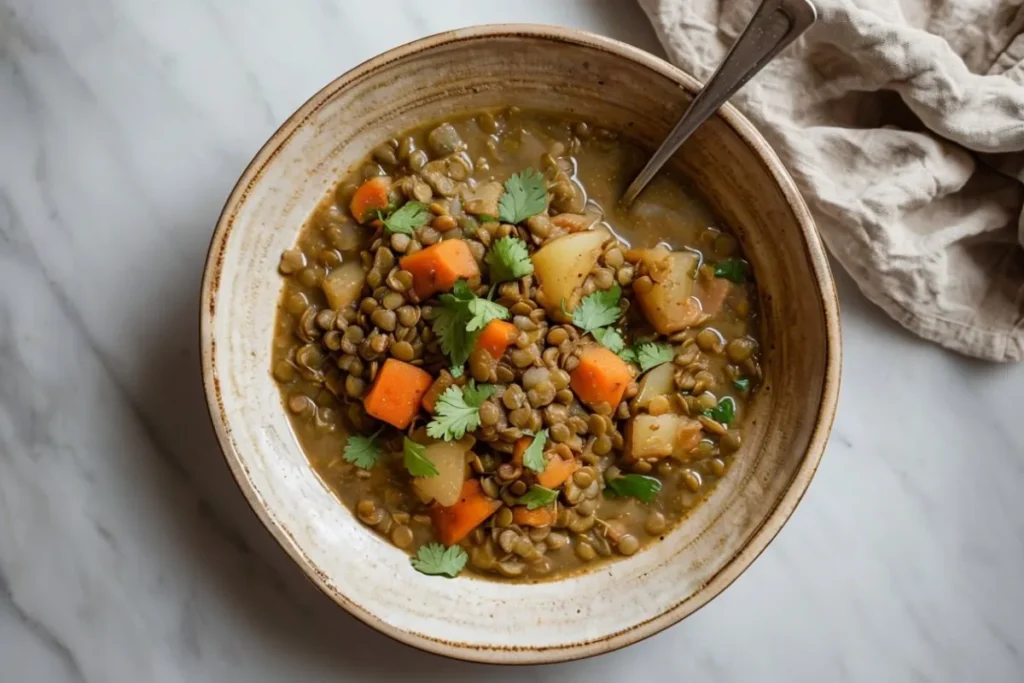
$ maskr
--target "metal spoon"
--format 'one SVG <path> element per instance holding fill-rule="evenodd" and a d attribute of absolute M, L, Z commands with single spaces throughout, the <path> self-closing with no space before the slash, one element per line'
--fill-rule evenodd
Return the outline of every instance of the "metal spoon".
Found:
<path fill-rule="evenodd" d="M 692 101 L 677 124 L 625 192 L 622 203 L 628 207 L 686 139 L 742 86 L 782 50 L 791 43 L 813 24 L 816 18 L 816 10 L 809 0 L 763 0 L 746 27 L 721 64 Z"/>

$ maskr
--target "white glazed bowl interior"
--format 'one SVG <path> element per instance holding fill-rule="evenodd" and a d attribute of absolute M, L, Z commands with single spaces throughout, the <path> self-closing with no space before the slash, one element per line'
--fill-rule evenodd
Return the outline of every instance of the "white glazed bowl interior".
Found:
<path fill-rule="evenodd" d="M 567 579 L 537 584 L 425 577 L 411 568 L 408 556 L 362 526 L 314 473 L 296 442 L 269 369 L 273 327 L 281 282 L 275 272 L 281 252 L 290 247 L 307 216 L 346 170 L 392 133 L 460 111 L 511 104 L 584 115 L 652 144 L 670 128 L 696 84 L 689 78 L 652 56 L 609 40 L 565 29 L 514 26 L 469 29 L 412 43 L 364 64 L 325 88 L 291 118 L 256 157 L 230 198 L 213 241 L 203 288 L 202 331 L 204 375 L 214 423 L 232 470 L 251 504 L 286 550 L 328 595 L 362 620 L 404 642 L 442 654 L 479 661 L 519 663 L 564 660 L 608 651 L 652 634 L 695 610 L 724 588 L 755 558 L 786 520 L 813 474 L 830 425 L 837 371 L 838 340 L 830 275 L 805 208 L 778 162 L 750 126 L 730 108 L 708 123 L 683 150 L 678 162 L 740 237 L 760 279 L 764 317 L 766 386 L 755 401 L 756 417 L 737 462 L 706 503 L 664 540 L 635 555 Z"/>

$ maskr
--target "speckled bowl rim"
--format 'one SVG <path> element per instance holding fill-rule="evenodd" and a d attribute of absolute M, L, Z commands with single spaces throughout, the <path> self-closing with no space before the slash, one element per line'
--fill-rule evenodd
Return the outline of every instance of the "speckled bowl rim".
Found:
<path fill-rule="evenodd" d="M 201 290 L 200 337 L 203 384 L 214 429 L 228 465 L 250 506 L 281 546 L 320 590 L 362 622 L 401 642 L 429 652 L 458 659 L 485 663 L 530 664 L 570 661 L 616 650 L 654 635 L 700 609 L 740 576 L 776 536 L 801 500 L 821 460 L 834 418 L 840 385 L 841 343 L 838 301 L 828 259 L 809 210 L 784 166 L 754 126 L 731 105 L 722 106 L 717 115 L 755 152 L 783 194 L 800 227 L 807 259 L 811 266 L 825 316 L 826 348 L 824 378 L 820 406 L 808 447 L 793 478 L 779 502 L 745 544 L 700 590 L 654 617 L 625 630 L 593 640 L 563 646 L 526 648 L 507 651 L 431 638 L 391 626 L 327 584 L 327 577 L 261 503 L 230 433 L 214 364 L 214 307 L 223 265 L 223 253 L 239 206 L 283 144 L 335 93 L 395 62 L 440 46 L 496 38 L 520 37 L 544 40 L 602 51 L 654 71 L 695 94 L 701 86 L 696 79 L 654 55 L 624 43 L 585 31 L 557 26 L 521 24 L 496 24 L 470 27 L 429 36 L 392 49 L 361 64 L 329 83 L 291 115 L 256 154 L 229 195 L 215 228 L 205 266 Z"/>

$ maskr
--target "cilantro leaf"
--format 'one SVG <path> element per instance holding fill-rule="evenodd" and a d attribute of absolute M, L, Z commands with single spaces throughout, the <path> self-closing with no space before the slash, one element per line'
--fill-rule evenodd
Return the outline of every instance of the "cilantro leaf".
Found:
<path fill-rule="evenodd" d="M 736 283 L 742 283 L 747 280 L 748 269 L 748 265 L 746 261 L 739 259 L 727 259 L 720 262 L 715 266 L 714 273 L 715 277 L 724 278 Z"/>
<path fill-rule="evenodd" d="M 733 382 L 734 387 L 741 392 L 748 392 L 750 389 L 750 380 L 746 378 L 741 378 L 743 379 L 738 379 Z"/>
<path fill-rule="evenodd" d="M 411 559 L 411 563 L 414 569 L 426 575 L 444 575 L 453 578 L 463 569 L 468 559 L 468 555 L 461 546 L 455 545 L 447 548 L 439 543 L 429 543 L 419 548 L 416 557 Z"/>
<path fill-rule="evenodd" d="M 435 417 L 426 427 L 427 435 L 433 438 L 451 441 L 461 439 L 466 432 L 475 430 L 480 424 L 479 409 L 483 402 L 493 394 L 496 389 L 491 385 L 477 385 L 471 379 L 466 387 L 450 386 L 439 396 L 435 404 Z"/>
<path fill-rule="evenodd" d="M 495 284 L 515 280 L 533 273 L 534 268 L 525 243 L 521 239 L 510 235 L 497 240 L 492 246 L 486 257 L 486 262 L 489 267 L 490 283 Z"/>
<path fill-rule="evenodd" d="M 519 504 L 526 505 L 529 510 L 545 507 L 553 503 L 558 498 L 558 491 L 554 490 L 535 484 L 523 495 L 516 501 Z"/>
<path fill-rule="evenodd" d="M 616 478 L 610 479 L 606 482 L 606 491 L 611 491 L 614 495 L 626 497 L 634 497 L 646 503 L 651 503 L 662 487 L 661 481 L 654 477 L 636 474 L 627 474 Z"/>
<path fill-rule="evenodd" d="M 726 396 L 719 400 L 717 405 L 713 408 L 703 411 L 705 416 L 725 425 L 730 425 L 735 417 L 735 401 L 730 397 Z"/>
<path fill-rule="evenodd" d="M 439 472 L 433 462 L 425 457 L 425 452 L 426 446 L 415 442 L 405 436 L 403 443 L 403 463 L 408 472 L 414 477 L 432 477 L 437 476 Z"/>
<path fill-rule="evenodd" d="M 595 339 L 604 346 L 614 353 L 621 354 L 625 349 L 624 340 L 617 330 L 610 328 L 599 328 L 591 331 Z"/>
<path fill-rule="evenodd" d="M 535 170 L 528 168 L 511 176 L 504 184 L 505 191 L 499 199 L 499 217 L 502 222 L 516 224 L 545 210 L 547 203 L 546 189 L 543 176 Z"/>
<path fill-rule="evenodd" d="M 382 220 L 387 231 L 393 233 L 398 233 L 412 236 L 415 229 L 425 224 L 433 216 L 424 204 L 411 200 Z"/>
<path fill-rule="evenodd" d="M 622 349 L 621 351 L 617 352 L 617 355 L 625 361 L 631 363 L 638 363 L 637 351 L 635 346 L 631 346 Z"/>
<path fill-rule="evenodd" d="M 472 316 L 466 326 L 467 331 L 474 332 L 483 329 L 488 323 L 495 319 L 506 320 L 510 315 L 509 310 L 504 306 L 495 302 L 482 298 L 475 298 L 468 302 L 468 309 Z"/>
<path fill-rule="evenodd" d="M 619 305 L 621 294 L 621 288 L 617 284 L 605 291 L 597 291 L 584 298 L 574 310 L 572 316 L 573 324 L 587 332 L 613 324 L 622 316 L 622 310 Z"/>
<path fill-rule="evenodd" d="M 379 431 L 369 437 L 354 435 L 349 436 L 343 451 L 343 456 L 346 461 L 353 464 L 362 469 L 370 469 L 381 461 L 383 455 L 379 446 L 376 442 Z"/>
<path fill-rule="evenodd" d="M 544 457 L 544 447 L 548 438 L 548 430 L 544 429 L 535 435 L 533 440 L 523 454 L 523 465 L 527 468 L 537 473 L 541 473 L 546 469 L 547 463 Z"/>
<path fill-rule="evenodd" d="M 478 214 L 477 217 L 478 221 L 482 223 L 497 223 L 500 221 L 497 217 L 487 214 Z"/>
<path fill-rule="evenodd" d="M 637 363 L 640 365 L 642 373 L 664 363 L 672 361 L 675 355 L 674 347 L 668 344 L 650 343 L 644 343 L 636 347 L 636 351 Z"/>
<path fill-rule="evenodd" d="M 458 378 L 464 375 L 464 365 L 452 365 L 449 371 L 453 378 Z"/>

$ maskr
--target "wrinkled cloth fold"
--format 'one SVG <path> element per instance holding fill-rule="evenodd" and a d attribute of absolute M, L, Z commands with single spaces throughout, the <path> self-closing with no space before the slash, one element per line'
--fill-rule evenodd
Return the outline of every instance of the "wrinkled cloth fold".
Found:
<path fill-rule="evenodd" d="M 865 295 L 910 331 L 958 352 L 994 361 L 1024 361 L 1024 17 L 1024 0 L 815 0 L 819 21 L 730 100 L 762 131 L 794 177 L 834 258 L 848 271 Z M 706 80 L 725 56 L 759 3 L 755 0 L 640 0 L 672 62 L 701 80 Z"/>

